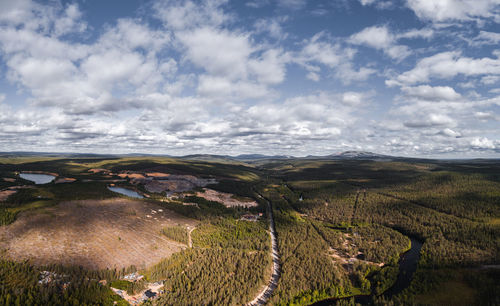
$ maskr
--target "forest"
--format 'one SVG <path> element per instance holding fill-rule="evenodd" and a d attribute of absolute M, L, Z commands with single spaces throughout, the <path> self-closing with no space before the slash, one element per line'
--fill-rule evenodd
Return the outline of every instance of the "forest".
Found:
<path fill-rule="evenodd" d="M 252 300 L 268 281 L 271 275 L 271 244 L 269 236 L 269 216 L 266 211 L 268 200 L 273 211 L 281 268 L 280 278 L 268 303 L 279 305 L 309 305 L 315 302 L 342 305 L 362 304 L 385 305 L 415 304 L 436 305 L 451 302 L 455 304 L 500 305 L 499 264 L 500 258 L 500 164 L 496 161 L 466 161 L 404 160 L 390 161 L 344 160 L 339 161 L 295 159 L 264 161 L 249 163 L 151 157 L 131 158 L 60 158 L 41 159 L 31 158 L 0 158 L 0 190 L 25 185 L 0 202 L 0 229 L 13 225 L 20 214 L 37 214 L 64 201 L 121 197 L 107 189 L 108 181 L 119 178 L 113 175 L 122 171 L 161 172 L 214 178 L 219 182 L 209 187 L 239 197 L 251 197 L 260 205 L 249 209 L 240 207 L 228 208 L 216 201 L 209 201 L 190 192 L 165 200 L 165 195 L 151 193 L 144 201 L 196 221 L 196 228 L 189 233 L 185 225 L 165 226 L 160 233 L 164 238 L 186 245 L 182 250 L 149 267 L 99 270 L 90 270 L 75 266 L 36 265 L 29 261 L 18 261 L 5 255 L 7 250 L 1 250 L 0 273 L 0 305 L 30 305 L 127 304 L 110 290 L 110 286 L 133 293 L 141 292 L 147 282 L 164 281 L 164 293 L 145 304 L 209 304 L 213 305 L 244 304 Z M 424 243 L 418 255 L 418 264 L 409 284 L 394 294 L 387 294 L 399 280 L 401 257 L 412 248 L 410 238 Z M 77 179 L 74 183 L 37 185 L 16 176 L 17 171 L 48 171 Z M 123 280 L 123 275 L 135 271 L 146 277 L 134 284 Z M 262 217 L 254 222 L 242 220 L 242 215 L 263 213 Z M 90 168 L 106 169 L 114 174 L 89 173 Z M 47 272 L 53 281 L 43 283 L 43 277 Z M 128 179 L 119 183 L 126 188 L 132 183 Z M 187 246 L 191 237 L 192 247 Z"/>

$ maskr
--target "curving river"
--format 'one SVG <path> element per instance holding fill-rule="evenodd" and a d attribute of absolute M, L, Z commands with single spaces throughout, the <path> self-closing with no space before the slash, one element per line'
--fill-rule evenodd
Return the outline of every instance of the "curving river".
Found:
<path fill-rule="evenodd" d="M 409 237 L 411 241 L 411 246 L 410 250 L 401 255 L 399 263 L 399 273 L 397 279 L 392 287 L 391 287 L 381 295 L 389 299 L 400 293 L 410 285 L 413 275 L 416 271 L 420 255 L 420 251 L 422 247 L 423 243 L 415 238 Z M 371 295 L 359 295 L 354 297 L 355 302 L 364 305 L 370 304 L 372 297 Z M 333 305 L 339 299 L 335 298 L 330 298 L 311 304 L 317 306 Z M 353 297 L 341 298 L 344 299 L 349 299 Z"/>

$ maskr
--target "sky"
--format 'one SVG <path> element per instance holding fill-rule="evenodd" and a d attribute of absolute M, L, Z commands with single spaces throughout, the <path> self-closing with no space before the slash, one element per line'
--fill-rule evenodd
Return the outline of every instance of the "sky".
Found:
<path fill-rule="evenodd" d="M 141 1 L 109 0 L 55 1 L 0 0 L 0 151 L 78 152 L 93 153 L 212 154 L 234 155 L 253 153 L 295 155 L 326 155 L 349 150 L 359 150 L 401 156 L 454 158 L 500 157 L 500 0 L 263 0 Z"/>

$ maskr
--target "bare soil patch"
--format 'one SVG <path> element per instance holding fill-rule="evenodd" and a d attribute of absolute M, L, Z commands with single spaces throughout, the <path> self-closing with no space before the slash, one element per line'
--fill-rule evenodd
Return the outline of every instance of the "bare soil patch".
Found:
<path fill-rule="evenodd" d="M 75 178 L 71 178 L 63 177 L 64 178 L 59 178 L 55 180 L 55 184 L 66 183 L 71 183 L 77 180 Z"/>
<path fill-rule="evenodd" d="M 21 214 L 15 222 L 7 226 L 0 227 L 0 249 L 6 249 L 7 256 L 15 260 L 31 259 L 34 264 L 40 265 L 52 263 L 57 263 L 67 265 L 80 265 L 90 269 L 119 268 L 135 265 L 140 268 L 150 266 L 188 246 L 170 240 L 160 234 L 160 230 L 165 226 L 181 225 L 193 227 L 198 223 L 194 220 L 183 217 L 152 203 L 121 198 L 116 198 L 105 200 L 90 200 L 63 202 L 56 206 L 47 209 L 28 212 Z"/>
<path fill-rule="evenodd" d="M 167 173 L 157 172 L 150 172 L 145 174 L 147 175 L 145 176 L 152 177 L 167 177 L 171 175 Z"/>
<path fill-rule="evenodd" d="M 0 202 L 6 201 L 8 197 L 13 194 L 17 192 L 17 190 L 15 189 L 8 189 L 0 191 Z"/>
<path fill-rule="evenodd" d="M 214 201 L 219 202 L 228 207 L 234 207 L 238 206 L 245 207 L 254 207 L 259 206 L 257 202 L 249 198 L 243 198 L 241 197 L 235 198 L 233 194 L 221 192 L 212 189 L 204 188 L 204 192 L 197 192 L 195 196 L 204 198 L 210 201 Z"/>
<path fill-rule="evenodd" d="M 137 173 L 121 173 L 116 175 L 122 178 L 127 178 L 127 177 L 131 179 L 144 179 L 145 177 L 144 175 Z"/>

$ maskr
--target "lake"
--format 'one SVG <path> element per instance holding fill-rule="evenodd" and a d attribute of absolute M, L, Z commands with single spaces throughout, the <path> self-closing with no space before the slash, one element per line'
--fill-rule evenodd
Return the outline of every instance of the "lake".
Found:
<path fill-rule="evenodd" d="M 108 187 L 108 189 L 114 192 L 131 197 L 136 198 L 143 198 L 143 196 L 136 192 L 132 190 L 124 188 L 118 187 Z"/>
<path fill-rule="evenodd" d="M 46 174 L 25 173 L 20 173 L 19 176 L 24 179 L 27 180 L 34 182 L 36 184 L 45 184 L 49 183 L 55 179 L 55 176 Z"/>

